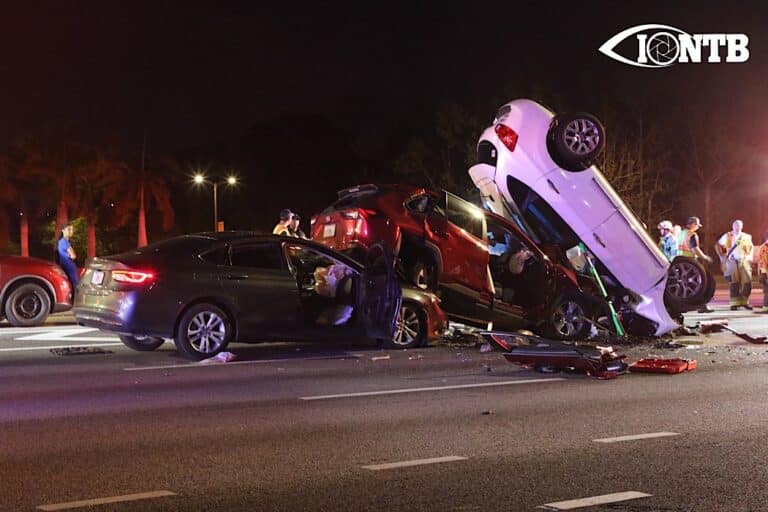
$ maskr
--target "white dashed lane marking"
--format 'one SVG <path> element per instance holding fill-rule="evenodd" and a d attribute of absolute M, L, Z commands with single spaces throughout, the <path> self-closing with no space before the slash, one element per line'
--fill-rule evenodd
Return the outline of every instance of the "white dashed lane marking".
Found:
<path fill-rule="evenodd" d="M 649 439 L 655 438 L 677 436 L 681 434 L 673 432 L 656 432 L 654 433 L 639 434 L 633 435 L 629 435 L 617 437 L 594 439 L 593 442 L 602 443 L 613 443 L 629 441 Z"/>
<path fill-rule="evenodd" d="M 547 510 L 571 510 L 581 508 L 608 504 L 653 496 L 652 495 L 635 491 L 623 492 L 564 501 L 551 503 L 536 507 Z"/>
<path fill-rule="evenodd" d="M 373 465 L 362 466 L 362 468 L 373 471 L 377 471 L 400 468 L 418 466 L 432 464 L 451 462 L 467 460 L 467 457 L 455 456 L 444 456 L 446 457 L 430 458 L 406 461 Z"/>
<path fill-rule="evenodd" d="M 162 490 L 164 491 L 156 491 L 134 494 L 109 497 L 53 504 L 36 506 L 37 510 L 50 511 L 55 511 L 64 510 L 116 503 L 143 500 L 177 495 L 173 492 Z"/>
<path fill-rule="evenodd" d="M 20 352 L 40 350 L 45 350 L 81 347 L 99 347 L 122 346 L 124 345 L 120 342 L 116 343 L 103 343 L 87 344 L 65 345 L 56 345 L 38 346 L 22 347 L 4 348 L 0 348 L 0 352 Z"/>
<path fill-rule="evenodd" d="M 502 386 L 527 384 L 544 383 L 566 380 L 562 378 L 547 378 L 545 379 L 531 379 L 508 381 L 484 383 L 442 386 L 411 388 L 364 392 L 324 395 L 299 397 L 305 401 L 347 398 L 375 396 L 437 391 L 479 388 Z"/>

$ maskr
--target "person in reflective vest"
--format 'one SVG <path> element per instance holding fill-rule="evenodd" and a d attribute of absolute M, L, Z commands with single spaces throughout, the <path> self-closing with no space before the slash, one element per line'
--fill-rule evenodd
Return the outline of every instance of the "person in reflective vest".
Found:
<path fill-rule="evenodd" d="M 701 220 L 695 216 L 690 216 L 686 223 L 686 229 L 681 231 L 679 241 L 679 246 L 678 255 L 683 256 L 711 264 L 713 260 L 701 248 L 698 230 L 702 227 Z M 705 304 L 698 309 L 698 313 L 709 313 L 714 311 Z"/>
<path fill-rule="evenodd" d="M 700 219 L 696 215 L 688 218 L 685 229 L 680 233 L 679 255 L 702 260 L 708 263 L 712 263 L 712 258 L 702 251 L 700 247 L 700 240 L 697 232 L 702 226 Z"/>
<path fill-rule="evenodd" d="M 740 307 L 749 310 L 753 309 L 748 303 L 751 290 L 752 271 L 751 266 L 754 248 L 751 235 L 743 232 L 743 221 L 735 220 L 732 225 L 732 230 L 722 235 L 715 247 L 720 258 L 725 278 L 729 285 L 730 302 L 731 310 L 736 310 Z"/>
<path fill-rule="evenodd" d="M 768 230 L 764 234 L 764 241 L 759 250 L 758 255 L 758 263 L 759 281 L 762 286 L 763 292 L 763 308 L 758 312 L 763 313 L 768 313 Z"/>
<path fill-rule="evenodd" d="M 678 255 L 678 240 L 673 231 L 673 226 L 670 220 L 663 220 L 657 226 L 660 231 L 659 247 L 669 261 L 671 261 Z"/>

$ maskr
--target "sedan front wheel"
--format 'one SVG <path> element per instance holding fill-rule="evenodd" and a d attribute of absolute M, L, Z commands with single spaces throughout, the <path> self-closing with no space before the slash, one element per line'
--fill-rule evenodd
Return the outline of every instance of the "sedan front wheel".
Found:
<path fill-rule="evenodd" d="M 427 337 L 427 325 L 425 315 L 421 307 L 410 303 L 403 303 L 398 314 L 395 333 L 392 339 L 385 343 L 389 348 L 406 349 L 419 347 L 423 345 Z"/>

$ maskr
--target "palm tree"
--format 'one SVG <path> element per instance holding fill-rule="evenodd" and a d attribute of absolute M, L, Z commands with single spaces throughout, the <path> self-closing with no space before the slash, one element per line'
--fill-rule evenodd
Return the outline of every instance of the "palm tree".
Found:
<path fill-rule="evenodd" d="M 110 159 L 95 151 L 91 158 L 77 169 L 77 175 L 78 195 L 80 199 L 77 213 L 85 218 L 87 226 L 87 258 L 92 258 L 96 256 L 96 223 L 99 218 L 99 214 L 102 207 L 107 207 L 112 201 L 110 192 L 119 183 L 127 168 L 124 163 Z"/>
<path fill-rule="evenodd" d="M 146 211 L 153 207 L 162 217 L 162 229 L 166 231 L 172 228 L 175 218 L 175 214 L 171 203 L 168 182 L 161 173 L 146 169 L 137 171 L 127 166 L 123 166 L 114 183 L 107 187 L 106 196 L 115 202 L 116 226 L 125 226 L 135 212 L 138 217 L 138 225 L 137 246 L 142 247 L 148 244 L 146 221 Z"/>
<path fill-rule="evenodd" d="M 0 181 L 3 185 L 0 189 L 0 253 L 7 251 L 8 243 L 10 239 L 9 226 L 10 228 L 10 218 L 9 211 L 14 204 L 17 193 L 14 178 L 15 174 L 11 159 L 5 154 L 0 157 Z"/>

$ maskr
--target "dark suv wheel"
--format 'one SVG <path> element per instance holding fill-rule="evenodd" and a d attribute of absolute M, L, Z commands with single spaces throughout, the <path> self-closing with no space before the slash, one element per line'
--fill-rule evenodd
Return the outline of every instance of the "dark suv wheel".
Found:
<path fill-rule="evenodd" d="M 590 324 L 587 319 L 590 317 L 590 308 L 588 303 L 585 299 L 574 294 L 570 294 L 562 297 L 557 301 L 551 310 L 550 316 L 543 328 L 547 335 L 560 339 L 566 340 L 583 339 L 590 333 Z"/>

